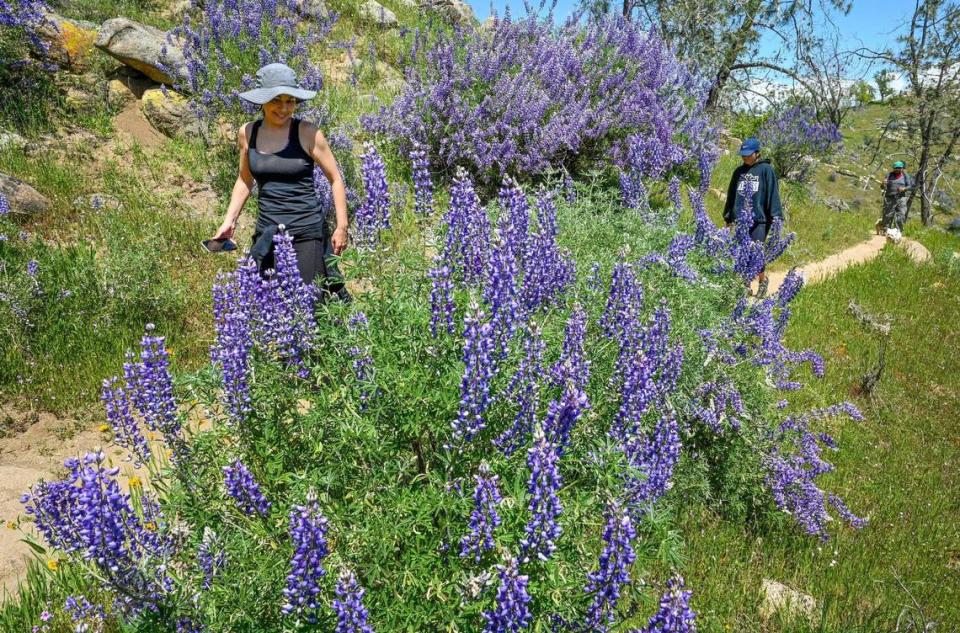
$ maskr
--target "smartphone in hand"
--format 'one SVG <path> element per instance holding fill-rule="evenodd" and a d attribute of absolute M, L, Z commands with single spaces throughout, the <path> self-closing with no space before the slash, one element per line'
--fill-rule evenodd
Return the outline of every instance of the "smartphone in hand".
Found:
<path fill-rule="evenodd" d="M 233 251 L 237 249 L 236 243 L 230 239 L 207 239 L 201 243 L 203 248 L 208 252 L 212 253 Z"/>

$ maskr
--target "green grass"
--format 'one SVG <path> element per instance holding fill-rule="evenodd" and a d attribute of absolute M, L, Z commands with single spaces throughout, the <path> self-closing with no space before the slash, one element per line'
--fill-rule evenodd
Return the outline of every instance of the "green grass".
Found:
<path fill-rule="evenodd" d="M 824 611 L 821 631 L 851 632 L 894 631 L 899 615 L 939 623 L 936 630 L 954 631 L 960 619 L 960 502 L 954 493 L 960 486 L 960 361 L 956 340 L 957 316 L 960 312 L 960 269 L 951 253 L 960 250 L 960 240 L 929 229 L 917 235 L 934 254 L 933 263 L 917 266 L 900 251 L 888 247 L 875 262 L 851 268 L 831 280 L 804 290 L 796 301 L 787 340 L 793 348 L 812 347 L 827 358 L 827 376 L 793 397 L 795 409 L 847 400 L 877 354 L 878 342 L 852 317 L 847 304 L 854 299 L 870 313 L 891 315 L 893 322 L 885 373 L 872 399 L 852 398 L 866 416 L 866 422 L 831 425 L 841 450 L 829 458 L 837 466 L 824 487 L 840 494 L 854 511 L 870 518 L 870 525 L 862 531 L 841 530 L 833 540 L 820 544 L 786 529 L 755 530 L 736 525 L 695 507 L 687 513 L 688 556 L 687 573 L 693 583 L 703 631 L 762 630 L 758 612 L 760 579 L 771 578 L 815 596 Z M 807 628 L 796 624 L 768 630 L 803 631 Z M 925 631 L 922 626 L 898 630 Z"/>

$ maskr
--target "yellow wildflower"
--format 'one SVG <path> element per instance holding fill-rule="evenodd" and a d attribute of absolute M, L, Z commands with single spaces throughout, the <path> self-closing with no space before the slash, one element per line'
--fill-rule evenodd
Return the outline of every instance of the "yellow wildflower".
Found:
<path fill-rule="evenodd" d="M 151 521 L 149 521 L 144 524 L 145 529 L 152 532 L 156 531 L 157 527 L 155 523 Z"/>
<path fill-rule="evenodd" d="M 51 559 L 46 562 L 48 568 L 52 571 L 56 571 L 58 568 L 59 563 L 57 559 Z"/>
<path fill-rule="evenodd" d="M 129 487 L 131 488 L 138 487 L 142 486 L 142 483 L 140 479 L 136 476 L 132 476 L 129 480 Z"/>
<path fill-rule="evenodd" d="M 110 427 L 109 425 L 104 423 L 99 426 L 98 429 L 101 432 L 106 432 L 110 431 Z"/>

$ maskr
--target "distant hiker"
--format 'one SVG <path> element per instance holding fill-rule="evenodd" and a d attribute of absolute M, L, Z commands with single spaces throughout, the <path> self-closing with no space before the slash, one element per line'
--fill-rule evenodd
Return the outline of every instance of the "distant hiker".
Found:
<path fill-rule="evenodd" d="M 900 233 L 902 233 L 907 211 L 907 197 L 914 184 L 913 178 L 906 173 L 904 161 L 895 161 L 892 166 L 892 170 L 886 177 L 883 184 L 883 204 L 882 217 L 878 229 L 878 233 L 884 230 L 895 229 Z"/>
<path fill-rule="evenodd" d="M 727 225 L 733 224 L 740 216 L 745 207 L 752 211 L 751 239 L 758 242 L 765 242 L 773 219 L 783 217 L 777 177 L 769 159 L 760 159 L 761 145 L 757 138 L 750 137 L 742 143 L 739 152 L 743 162 L 732 174 L 726 198 L 723 216 Z M 758 274 L 758 284 L 757 297 L 762 299 L 766 294 L 769 282 L 764 269 Z"/>
<path fill-rule="evenodd" d="M 239 94 L 244 100 L 261 106 L 262 117 L 256 121 L 244 124 L 238 132 L 239 158 L 239 174 L 233 188 L 226 215 L 214 238 L 220 240 L 232 238 L 237 219 L 256 181 L 258 188 L 258 215 L 250 254 L 262 272 L 274 267 L 273 237 L 282 224 L 292 237 L 299 270 L 305 284 L 319 281 L 327 293 L 346 301 L 350 299 L 338 270 L 326 260 L 332 255 L 340 255 L 348 245 L 348 219 L 345 186 L 336 161 L 322 132 L 313 124 L 293 117 L 297 104 L 315 97 L 317 92 L 299 87 L 295 72 L 285 64 L 273 63 L 257 70 L 258 87 Z M 330 184 L 333 194 L 336 228 L 331 232 L 314 188 L 313 174 L 315 165 L 319 165 Z"/>

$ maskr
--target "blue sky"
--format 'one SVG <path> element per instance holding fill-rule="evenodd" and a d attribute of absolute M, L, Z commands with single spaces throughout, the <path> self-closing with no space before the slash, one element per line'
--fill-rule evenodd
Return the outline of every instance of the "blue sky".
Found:
<path fill-rule="evenodd" d="M 902 0 L 854 0 L 853 10 L 847 16 L 833 16 L 840 30 L 844 41 L 849 48 L 855 48 L 861 45 L 876 48 L 895 45 L 895 30 L 901 27 L 913 8 L 913 4 Z M 509 4 L 514 15 L 521 15 L 525 12 L 522 0 L 468 0 L 481 21 L 490 15 L 491 7 L 500 15 Z M 557 0 L 556 16 L 561 19 L 569 15 L 577 4 L 576 0 Z M 763 42 L 760 47 L 763 52 L 776 44 L 773 42 Z"/>

